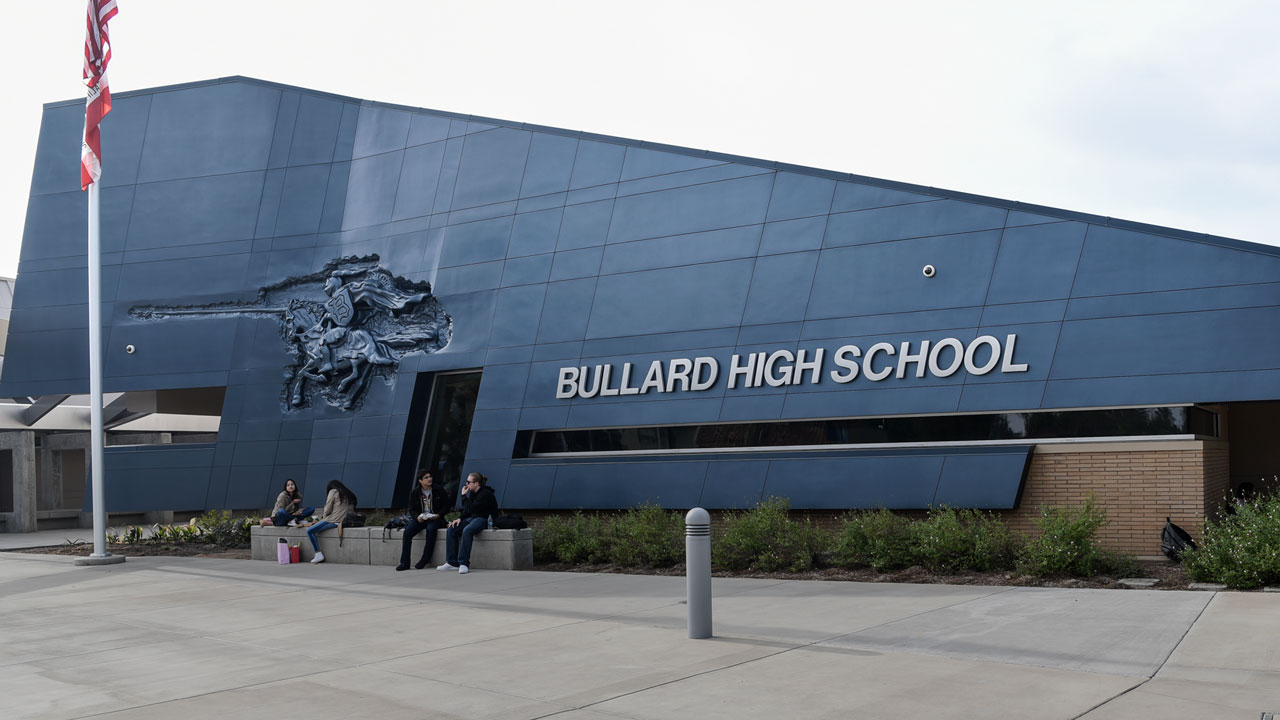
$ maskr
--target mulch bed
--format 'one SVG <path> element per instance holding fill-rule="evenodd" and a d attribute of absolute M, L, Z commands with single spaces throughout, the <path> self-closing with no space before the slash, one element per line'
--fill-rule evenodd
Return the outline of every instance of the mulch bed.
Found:
<path fill-rule="evenodd" d="M 1009 572 L 972 572 L 949 574 L 933 572 L 918 566 L 899 571 L 883 573 L 868 568 L 851 570 L 838 568 L 826 568 L 803 572 L 742 573 L 715 572 L 713 577 L 735 577 L 795 580 L 851 581 L 856 582 L 1023 586 L 1036 587 L 1129 589 L 1118 583 L 1118 577 L 1097 576 L 1088 578 L 1060 577 L 1041 578 Z M 128 556 L 162 556 L 251 559 L 250 548 L 224 548 L 211 544 L 108 544 L 108 552 Z M 562 563 L 538 563 L 533 569 L 542 571 L 683 576 L 686 572 L 683 564 L 667 568 L 640 568 L 603 564 L 574 565 Z M 1136 577 L 1155 578 L 1160 581 L 1153 589 L 1186 589 L 1190 582 L 1180 565 L 1166 561 L 1138 561 L 1142 571 Z M 91 542 L 15 550 L 11 552 L 76 556 L 87 556 L 93 551 Z"/>

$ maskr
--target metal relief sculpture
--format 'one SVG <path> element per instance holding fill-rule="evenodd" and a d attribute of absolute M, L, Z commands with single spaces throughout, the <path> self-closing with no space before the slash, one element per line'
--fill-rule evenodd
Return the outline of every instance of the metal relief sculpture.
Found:
<path fill-rule="evenodd" d="M 448 345 L 451 335 L 451 319 L 431 293 L 429 284 L 396 277 L 378 265 L 378 255 L 334 259 L 318 272 L 260 288 L 255 301 L 221 303 L 198 306 L 137 306 L 129 310 L 130 316 L 145 320 L 181 317 L 211 317 L 237 315 L 278 318 L 282 337 L 295 361 L 286 370 L 283 397 L 286 411 L 308 406 L 316 397 L 345 410 L 357 409 L 373 376 L 393 377 L 401 358 L 412 352 L 434 353 Z"/>

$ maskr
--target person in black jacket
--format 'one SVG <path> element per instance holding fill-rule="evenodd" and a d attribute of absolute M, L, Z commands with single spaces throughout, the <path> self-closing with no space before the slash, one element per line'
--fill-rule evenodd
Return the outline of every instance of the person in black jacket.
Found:
<path fill-rule="evenodd" d="M 418 481 L 411 492 L 409 500 L 409 512 L 411 520 L 404 530 L 402 538 L 402 552 L 397 571 L 408 570 L 413 539 L 419 532 L 425 532 L 423 553 L 415 568 L 422 569 L 429 563 L 434 547 L 437 531 L 444 526 L 444 516 L 450 509 L 447 494 L 443 489 L 434 490 L 432 472 L 423 470 Z"/>
<path fill-rule="evenodd" d="M 465 486 L 461 492 L 461 516 L 450 523 L 446 533 L 446 563 L 436 567 L 440 571 L 456 569 L 460 575 L 468 573 L 472 543 L 476 534 L 486 528 L 489 518 L 499 512 L 494 490 L 487 486 L 487 477 L 480 473 L 474 472 L 468 475 Z"/>

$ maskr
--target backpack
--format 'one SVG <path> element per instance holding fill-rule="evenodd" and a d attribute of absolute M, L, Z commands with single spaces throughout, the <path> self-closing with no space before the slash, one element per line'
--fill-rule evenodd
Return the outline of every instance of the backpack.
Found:
<path fill-rule="evenodd" d="M 506 514 L 493 517 L 493 525 L 494 529 L 526 529 L 528 525 L 519 514 Z"/>
<path fill-rule="evenodd" d="M 1167 516 L 1165 525 L 1161 533 L 1161 551 L 1173 561 L 1180 561 L 1183 553 L 1187 550 L 1196 548 L 1196 544 L 1190 534 L 1175 524 Z"/>
<path fill-rule="evenodd" d="M 411 515 L 403 514 L 394 517 L 388 521 L 384 527 L 382 541 L 385 543 L 389 536 L 389 532 L 394 529 L 402 529 L 406 528 L 413 518 Z"/>

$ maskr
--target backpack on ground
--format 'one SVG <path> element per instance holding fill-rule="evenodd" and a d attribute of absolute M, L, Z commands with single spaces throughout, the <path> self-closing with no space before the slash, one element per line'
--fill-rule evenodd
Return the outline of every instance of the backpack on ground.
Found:
<path fill-rule="evenodd" d="M 1166 523 L 1161 534 L 1161 551 L 1173 561 L 1180 561 L 1183 553 L 1188 549 L 1195 550 L 1196 544 L 1190 534 L 1175 524 L 1167 516 Z"/>

